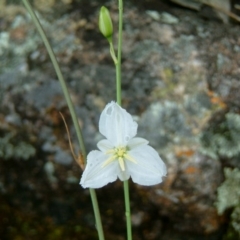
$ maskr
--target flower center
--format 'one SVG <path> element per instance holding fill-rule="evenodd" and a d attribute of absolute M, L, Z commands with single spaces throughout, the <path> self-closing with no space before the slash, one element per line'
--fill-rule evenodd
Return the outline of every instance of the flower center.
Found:
<path fill-rule="evenodd" d="M 118 160 L 120 167 L 122 171 L 125 171 L 124 158 L 126 154 L 127 156 L 127 152 L 126 147 L 118 147 L 120 148 L 115 148 L 115 154 Z"/>
<path fill-rule="evenodd" d="M 135 163 L 137 163 L 137 161 L 129 155 L 127 151 L 127 147 L 117 147 L 115 148 L 110 150 L 106 152 L 106 154 L 110 154 L 109 158 L 103 163 L 102 167 L 104 167 L 114 161 L 117 160 L 119 164 L 122 171 L 125 171 L 125 166 L 124 161 L 127 160 L 131 161 Z"/>
<path fill-rule="evenodd" d="M 124 157 L 124 156 L 127 152 L 126 147 L 121 147 L 113 149 L 115 150 L 115 154 L 119 157 Z"/>

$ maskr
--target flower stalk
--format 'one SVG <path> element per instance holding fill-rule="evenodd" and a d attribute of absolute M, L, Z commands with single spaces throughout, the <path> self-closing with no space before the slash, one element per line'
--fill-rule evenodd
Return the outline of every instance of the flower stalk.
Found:
<path fill-rule="evenodd" d="M 127 234 L 127 238 L 128 240 L 132 240 L 132 234 L 131 219 L 130 202 L 129 189 L 129 185 L 128 180 L 127 180 L 123 182 L 124 193 L 125 205 L 125 214 L 126 218 Z"/>
<path fill-rule="evenodd" d="M 118 49 L 117 56 L 116 73 L 116 83 L 117 99 L 117 103 L 121 106 L 122 99 L 121 98 L 121 62 L 122 44 L 122 37 L 123 19 L 123 0 L 118 0 L 119 15 L 118 38 Z"/>
<path fill-rule="evenodd" d="M 117 99 L 117 103 L 121 106 L 122 99 L 121 98 L 121 63 L 122 43 L 122 38 L 123 18 L 123 0 L 118 0 L 119 14 L 119 19 L 118 46 L 118 51 L 117 58 L 118 60 L 116 66 L 116 85 Z M 128 180 L 125 180 L 123 184 L 124 191 L 125 209 L 126 222 L 127 230 L 127 238 L 128 240 L 132 240 L 132 236 L 131 217 L 130 202 L 129 189 L 129 185 Z"/>

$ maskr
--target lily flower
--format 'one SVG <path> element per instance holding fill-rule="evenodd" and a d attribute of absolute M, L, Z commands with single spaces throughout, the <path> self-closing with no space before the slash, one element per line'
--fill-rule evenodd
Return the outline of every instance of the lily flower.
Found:
<path fill-rule="evenodd" d="M 99 132 L 107 138 L 99 141 L 97 145 L 99 149 L 90 152 L 87 157 L 87 164 L 82 176 L 80 183 L 83 188 L 100 188 L 110 183 L 116 181 L 118 177 L 122 181 L 128 180 L 131 176 L 133 182 L 141 185 L 148 186 L 157 184 L 162 182 L 162 177 L 166 175 L 166 166 L 155 149 L 149 146 L 147 140 L 143 138 L 135 137 L 137 133 L 137 124 L 129 113 L 114 102 L 107 104 L 100 116 L 99 127 Z"/>

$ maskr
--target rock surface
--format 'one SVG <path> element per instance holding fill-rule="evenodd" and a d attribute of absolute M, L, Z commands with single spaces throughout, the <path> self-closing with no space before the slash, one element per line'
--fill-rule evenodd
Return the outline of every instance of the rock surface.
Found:
<path fill-rule="evenodd" d="M 219 149 L 222 145 L 213 140 L 220 133 L 223 139 L 227 139 L 226 132 L 240 131 L 234 119 L 238 119 L 240 111 L 240 100 L 239 95 L 240 85 L 239 76 L 240 70 L 239 25 L 232 23 L 225 25 L 219 21 L 210 21 L 200 17 L 194 12 L 161 3 L 162 9 L 150 14 L 153 8 L 142 7 L 140 2 L 135 5 L 127 1 L 124 14 L 123 75 L 122 83 L 123 106 L 133 115 L 139 125 L 138 136 L 147 138 L 152 146 L 156 148 L 168 166 L 168 174 L 163 184 L 149 188 L 144 188 L 130 184 L 133 228 L 134 239 L 152 239 L 181 240 L 200 239 L 215 240 L 222 239 L 226 231 L 227 215 L 219 216 L 215 206 L 217 189 L 223 180 L 223 167 L 239 167 L 239 151 L 235 151 L 233 155 L 222 153 Z M 81 171 L 71 157 L 65 128 L 59 110 L 65 116 L 77 153 L 78 149 L 73 126 L 61 89 L 45 49 L 26 11 L 22 6 L 5 4 L 0 13 L 0 92 L 0 158 L 1 162 L 0 173 L 1 226 L 0 235 L 7 239 L 80 239 L 97 239 L 89 194 L 78 185 Z M 97 30 L 99 1 L 51 1 L 49 6 L 35 4 L 39 17 L 52 44 L 66 80 L 84 134 L 87 151 L 93 150 L 101 136 L 98 132 L 98 124 L 99 116 L 106 103 L 115 99 L 115 74 L 107 43 Z M 124 239 L 125 231 L 122 184 L 117 182 L 97 191 L 105 230 L 108 239 Z M 115 26 L 117 26 L 117 7 L 110 1 L 105 4 L 110 8 Z M 233 116 L 233 129 L 225 125 L 229 116 Z M 238 147 L 237 138 L 233 138 L 234 144 Z M 222 126 L 226 130 L 221 134 Z M 216 149 L 211 146 L 214 141 Z"/>

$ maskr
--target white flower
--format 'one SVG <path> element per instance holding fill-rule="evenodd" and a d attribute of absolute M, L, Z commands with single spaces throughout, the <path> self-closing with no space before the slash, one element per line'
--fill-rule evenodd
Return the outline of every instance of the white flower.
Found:
<path fill-rule="evenodd" d="M 157 184 L 162 182 L 162 177 L 166 175 L 166 166 L 156 151 L 148 145 L 148 141 L 142 138 L 135 137 L 137 130 L 137 123 L 133 121 L 132 116 L 128 113 L 115 102 L 108 103 L 100 116 L 99 127 L 100 133 L 106 137 L 106 139 L 99 141 L 97 145 L 100 150 L 91 151 L 87 157 L 87 164 L 82 176 L 80 183 L 84 188 L 99 188 L 109 183 L 114 181 L 118 178 L 122 181 L 128 180 L 131 175 L 132 181 L 138 184 L 148 186 Z"/>

